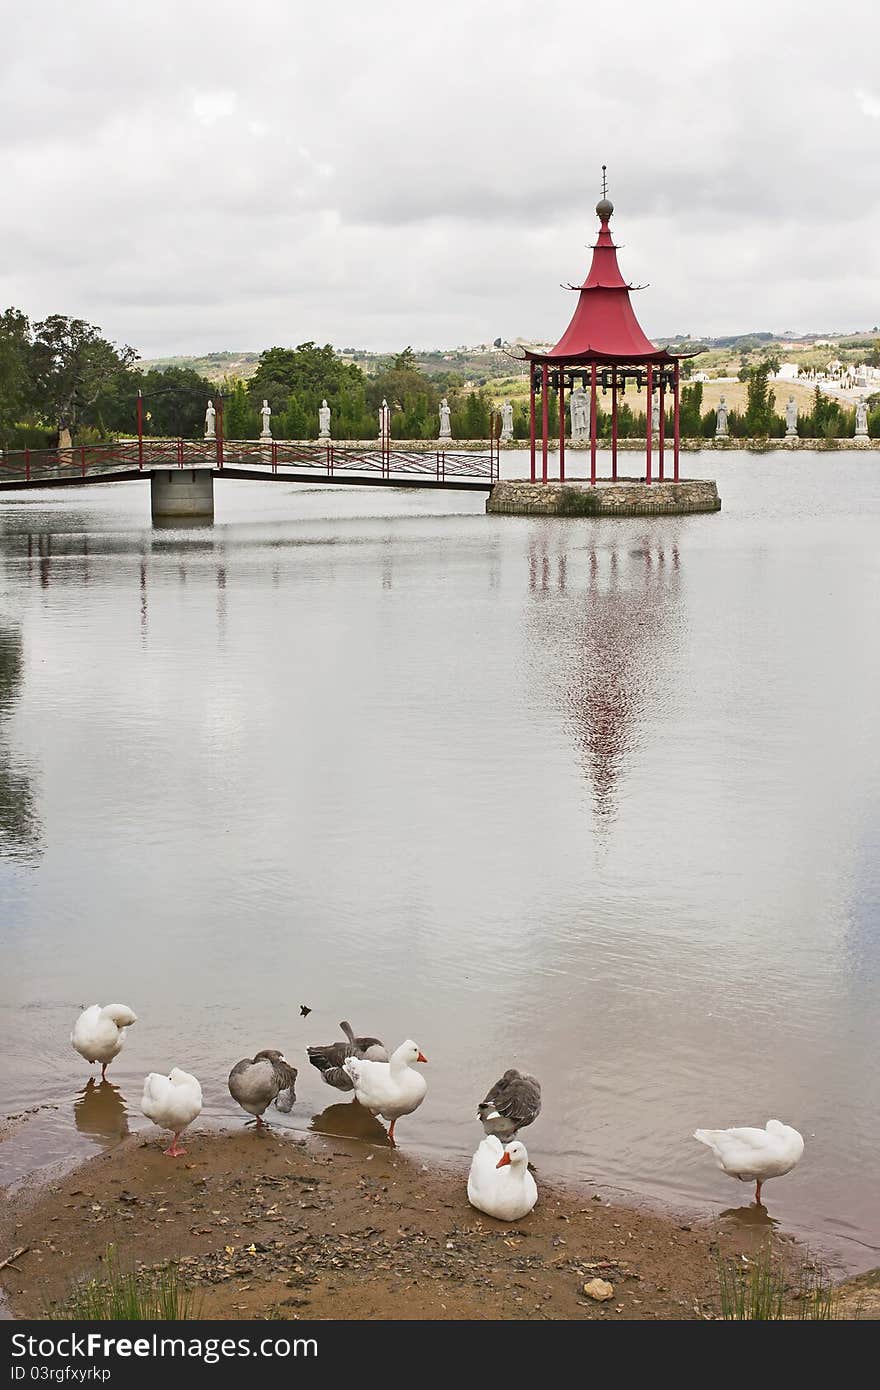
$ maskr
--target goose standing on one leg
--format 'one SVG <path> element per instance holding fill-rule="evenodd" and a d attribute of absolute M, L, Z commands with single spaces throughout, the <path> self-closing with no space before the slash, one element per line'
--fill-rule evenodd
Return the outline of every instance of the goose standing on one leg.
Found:
<path fill-rule="evenodd" d="M 408 1039 L 393 1052 L 388 1063 L 347 1057 L 342 1065 L 352 1081 L 357 1100 L 374 1115 L 379 1115 L 390 1122 L 388 1137 L 392 1145 L 395 1143 L 394 1130 L 397 1118 L 415 1111 L 422 1102 L 427 1091 L 427 1083 L 423 1075 L 413 1069 L 412 1063 L 426 1063 L 427 1059 L 413 1041 Z"/>
<path fill-rule="evenodd" d="M 173 1135 L 172 1143 L 164 1152 L 167 1156 L 178 1157 L 186 1152 L 178 1143 L 181 1132 L 202 1112 L 202 1090 L 199 1081 L 192 1075 L 174 1067 L 167 1076 L 151 1072 L 145 1079 L 141 1106 L 143 1114 L 160 1128 L 171 1131 Z"/>
<path fill-rule="evenodd" d="M 106 1080 L 106 1068 L 123 1046 L 125 1029 L 137 1022 L 137 1017 L 128 1006 L 117 1004 L 103 1006 L 93 1004 L 82 1011 L 75 1023 L 71 1036 L 71 1044 L 80 1055 L 90 1063 L 100 1062 L 102 1066 L 101 1081 Z"/>
<path fill-rule="evenodd" d="M 478 1116 L 487 1135 L 496 1135 L 503 1143 L 513 1138 L 520 1129 L 533 1123 L 541 1112 L 541 1087 L 536 1078 L 512 1068 L 506 1071 L 490 1090 L 483 1101 L 478 1106 Z"/>
<path fill-rule="evenodd" d="M 228 1088 L 234 1100 L 247 1112 L 256 1117 L 257 1130 L 264 1128 L 263 1114 L 273 1100 L 278 1111 L 285 1113 L 290 1111 L 295 1100 L 295 1084 L 298 1070 L 291 1066 L 280 1051 L 267 1049 L 259 1052 L 251 1059 L 243 1059 L 234 1066 L 228 1076 Z"/>
<path fill-rule="evenodd" d="M 367 1036 L 357 1037 L 348 1021 L 342 1021 L 339 1025 L 347 1040 L 328 1045 L 309 1047 L 307 1051 L 310 1063 L 320 1071 L 326 1084 L 345 1091 L 354 1090 L 354 1084 L 344 1067 L 345 1060 L 350 1057 L 379 1062 L 388 1062 L 388 1054 L 384 1045 L 379 1039 Z"/>
<path fill-rule="evenodd" d="M 758 1206 L 762 1205 L 762 1183 L 771 1178 L 785 1175 L 797 1165 L 804 1151 L 804 1139 L 797 1130 L 776 1120 L 768 1120 L 765 1128 L 747 1127 L 713 1130 L 699 1129 L 695 1131 L 693 1137 L 710 1148 L 715 1155 L 717 1166 L 730 1176 L 745 1182 L 756 1182 L 755 1201 Z"/>

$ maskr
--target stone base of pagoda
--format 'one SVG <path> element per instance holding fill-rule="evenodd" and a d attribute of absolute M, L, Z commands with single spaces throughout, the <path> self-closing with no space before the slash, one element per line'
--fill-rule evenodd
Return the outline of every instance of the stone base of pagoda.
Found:
<path fill-rule="evenodd" d="M 583 517 L 599 516 L 636 517 L 717 512 L 722 506 L 715 482 L 710 480 L 685 480 L 677 482 L 654 482 L 649 485 L 640 480 L 623 480 L 614 482 L 600 481 L 593 486 L 582 480 L 540 483 L 523 480 L 505 480 L 495 483 L 487 500 L 486 511 L 493 514 Z"/>

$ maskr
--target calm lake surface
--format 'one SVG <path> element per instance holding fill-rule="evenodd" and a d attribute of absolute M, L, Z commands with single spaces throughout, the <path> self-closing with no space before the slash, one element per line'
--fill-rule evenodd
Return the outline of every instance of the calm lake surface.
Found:
<path fill-rule="evenodd" d="M 472 1108 L 508 1064 L 534 1071 L 544 1082 L 544 1114 L 525 1138 L 538 1170 L 711 1213 L 748 1204 L 752 1190 L 728 1180 L 690 1137 L 693 1127 L 789 1121 L 807 1138 L 800 1169 L 766 1189 L 771 1214 L 854 1268 L 880 1264 L 880 855 L 880 457 L 685 455 L 687 473 L 717 477 L 725 509 L 718 515 L 628 521 L 485 517 L 482 496 L 219 482 L 213 528 L 153 531 L 147 487 L 138 483 L 0 498 L 0 917 L 5 965 L 0 993 L 4 1038 L 0 1115 L 40 1109 L 8 1127 L 0 1150 L 5 1182 L 111 1142 L 138 1114 L 143 1073 L 180 1065 L 202 1078 L 209 1121 L 240 1124 L 224 1082 L 231 1063 L 264 1047 L 281 1047 L 301 1067 L 296 1108 L 278 1124 L 344 1131 L 350 1118 L 304 1058 L 305 1044 L 334 1040 L 341 1017 L 394 1043 L 412 1035 L 429 1058 L 427 1102 L 398 1128 L 403 1153 L 469 1156 L 480 1134 Z M 94 1001 L 129 1003 L 141 1017 L 110 1073 L 118 1090 L 83 1091 L 89 1072 L 67 1041 L 77 1009 Z M 505 474 L 523 474 L 524 462 L 505 455 Z"/>

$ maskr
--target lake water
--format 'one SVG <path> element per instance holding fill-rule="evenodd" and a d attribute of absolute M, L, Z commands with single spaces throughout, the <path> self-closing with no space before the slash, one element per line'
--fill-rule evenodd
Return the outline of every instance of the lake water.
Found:
<path fill-rule="evenodd" d="M 41 1107 L 0 1144 L 5 1181 L 106 1144 L 138 1114 L 143 1073 L 179 1065 L 201 1076 L 209 1120 L 239 1124 L 224 1081 L 231 1063 L 264 1047 L 280 1047 L 301 1066 L 297 1105 L 279 1124 L 345 1130 L 349 1109 L 319 1115 L 337 1099 L 303 1057 L 306 1044 L 333 1040 L 342 1017 L 394 1044 L 410 1034 L 429 1057 L 427 1102 L 397 1130 L 403 1152 L 468 1156 L 479 1137 L 473 1106 L 506 1065 L 521 1065 L 543 1079 L 545 1112 L 525 1137 L 538 1170 L 711 1213 L 747 1204 L 751 1192 L 718 1173 L 693 1128 L 787 1120 L 806 1135 L 800 1169 L 765 1190 L 772 1215 L 854 1268 L 880 1263 L 880 1009 L 880 739 L 880 458 L 687 455 L 687 472 L 719 479 L 720 515 L 638 520 L 486 518 L 481 496 L 220 482 L 213 528 L 154 532 L 141 483 L 0 498 L 0 915 L 5 966 L 0 995 L 4 1037 L 0 1114 Z M 119 1090 L 82 1093 L 89 1072 L 67 1041 L 78 1008 L 93 1001 L 130 1003 L 140 1016 L 110 1074 Z"/>

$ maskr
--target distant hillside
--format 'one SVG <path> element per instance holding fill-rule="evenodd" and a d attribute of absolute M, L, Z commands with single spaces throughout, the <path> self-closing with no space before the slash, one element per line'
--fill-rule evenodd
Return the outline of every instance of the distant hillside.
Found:
<path fill-rule="evenodd" d="M 871 353 L 879 329 L 866 333 L 816 333 L 775 335 L 764 331 L 720 338 L 685 336 L 656 338 L 659 345 L 676 345 L 699 353 L 692 361 L 692 370 L 705 370 L 711 375 L 734 375 L 742 364 L 770 355 L 808 367 L 824 367 L 830 355 L 846 361 L 864 360 Z M 484 344 L 443 349 L 413 350 L 418 365 L 428 376 L 454 376 L 466 386 L 475 387 L 519 377 L 523 369 L 510 360 L 519 356 L 523 342 L 531 341 L 537 347 L 550 347 L 532 340 L 520 339 L 497 348 Z M 145 360 L 142 367 L 164 370 L 172 366 L 191 368 L 216 383 L 226 377 L 249 379 L 256 372 L 259 356 L 257 352 L 237 352 L 226 350 L 195 356 L 169 357 Z M 368 375 L 391 363 L 394 355 L 350 347 L 338 349 L 339 358 L 356 364 Z"/>
<path fill-rule="evenodd" d="M 415 356 L 419 367 L 428 375 L 455 375 L 467 384 L 478 386 L 509 373 L 512 367 L 507 349 L 496 349 L 485 346 L 471 348 L 463 347 L 445 350 L 416 351 Z M 144 359 L 140 365 L 145 369 L 166 370 L 171 367 L 191 368 L 211 381 L 218 382 L 227 377 L 235 377 L 247 380 L 255 374 L 260 355 L 255 352 L 218 351 L 200 356 L 190 355 Z M 365 374 L 369 375 L 392 362 L 394 353 L 377 353 L 350 347 L 338 350 L 338 356 L 343 360 L 357 364 Z"/>
<path fill-rule="evenodd" d="M 146 370 L 153 369 L 163 371 L 171 367 L 191 368 L 209 380 L 218 382 L 227 377 L 248 379 L 255 373 L 260 353 L 247 352 L 221 351 L 199 356 L 177 356 L 143 360 L 141 366 Z"/>

